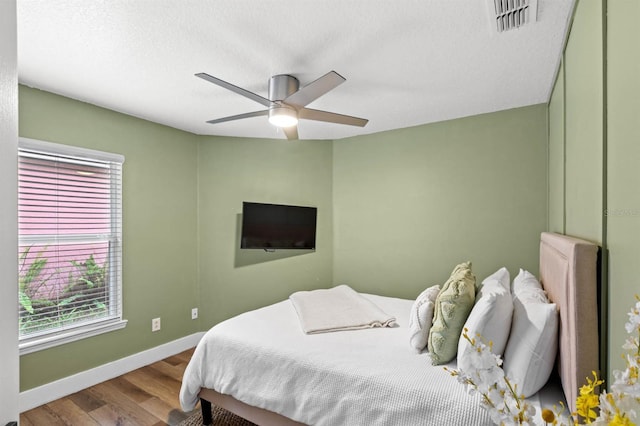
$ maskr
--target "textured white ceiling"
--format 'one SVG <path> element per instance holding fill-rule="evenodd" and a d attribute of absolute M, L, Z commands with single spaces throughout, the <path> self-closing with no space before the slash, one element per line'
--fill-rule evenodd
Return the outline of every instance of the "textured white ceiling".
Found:
<path fill-rule="evenodd" d="M 487 0 L 100 0 L 18 0 L 18 53 L 20 82 L 31 86 L 198 134 L 278 138 L 285 138 L 264 116 L 215 125 L 207 124 L 206 120 L 263 109 L 262 105 L 193 76 L 202 71 L 268 98 L 268 77 L 278 74 L 296 75 L 302 87 L 333 69 L 348 80 L 308 106 L 371 120 L 364 128 L 302 120 L 299 125 L 300 139 L 336 139 L 546 102 L 551 92 L 574 0 L 538 0 L 537 22 L 517 30 L 499 33 L 491 29 Z"/>

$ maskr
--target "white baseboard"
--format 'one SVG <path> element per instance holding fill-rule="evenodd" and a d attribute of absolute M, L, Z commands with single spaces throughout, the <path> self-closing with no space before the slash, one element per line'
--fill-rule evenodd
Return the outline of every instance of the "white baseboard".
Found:
<path fill-rule="evenodd" d="M 23 412 L 74 393 L 97 384 L 158 361 L 181 352 L 195 346 L 205 333 L 199 332 L 132 355 L 58 380 L 20 393 L 19 398 L 19 411 Z"/>

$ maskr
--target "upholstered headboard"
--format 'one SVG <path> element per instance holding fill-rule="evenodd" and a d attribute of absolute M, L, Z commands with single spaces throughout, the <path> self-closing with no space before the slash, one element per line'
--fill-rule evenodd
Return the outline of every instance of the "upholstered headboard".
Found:
<path fill-rule="evenodd" d="M 598 312 L 597 301 L 597 245 L 587 241 L 554 233 L 542 233 L 540 249 L 540 279 L 551 301 L 557 305 L 560 314 L 559 329 L 559 345 L 557 366 L 563 389 L 570 411 L 576 411 L 575 401 L 579 391 L 579 387 L 586 383 L 586 378 L 592 376 L 592 371 L 598 372 L 599 366 Z"/>

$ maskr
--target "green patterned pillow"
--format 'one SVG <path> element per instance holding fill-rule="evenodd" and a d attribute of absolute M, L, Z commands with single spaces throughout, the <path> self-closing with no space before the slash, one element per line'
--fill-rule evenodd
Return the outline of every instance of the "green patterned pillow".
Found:
<path fill-rule="evenodd" d="M 435 304 L 433 323 L 429 335 L 428 348 L 433 364 L 438 365 L 446 363 L 452 360 L 456 357 L 459 339 L 466 320 L 475 302 L 476 278 L 471 270 L 471 262 L 464 262 L 455 267 L 450 277 L 443 286 L 437 297 Z"/>

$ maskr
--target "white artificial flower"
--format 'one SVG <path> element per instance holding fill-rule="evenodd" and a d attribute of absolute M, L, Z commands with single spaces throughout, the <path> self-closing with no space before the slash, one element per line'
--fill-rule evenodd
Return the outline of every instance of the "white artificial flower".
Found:
<path fill-rule="evenodd" d="M 637 337 L 633 336 L 628 336 L 624 343 L 622 347 L 623 349 L 633 351 L 637 351 L 638 348 L 640 344 L 640 342 Z"/>
<path fill-rule="evenodd" d="M 471 358 L 470 356 L 471 367 L 475 370 L 482 369 L 486 369 L 501 365 L 502 361 L 499 356 L 492 353 L 489 347 L 481 343 L 477 343 L 476 349 L 471 351 Z"/>
<path fill-rule="evenodd" d="M 503 394 L 503 392 L 495 386 L 490 389 L 489 390 L 486 395 L 488 399 L 492 402 L 494 406 L 497 410 L 501 410 L 504 409 L 505 405 Z"/>
<path fill-rule="evenodd" d="M 624 371 L 615 370 L 613 373 L 615 381 L 611 388 L 615 392 L 628 395 L 631 397 L 640 397 L 640 383 L 638 380 L 638 373 L 640 369 L 639 361 L 638 357 L 628 354 L 626 355 L 627 367 Z"/>
<path fill-rule="evenodd" d="M 502 413 L 496 409 L 491 408 L 487 408 L 488 413 L 495 425 L 503 424 L 505 419 L 503 413 Z"/>
<path fill-rule="evenodd" d="M 497 366 L 487 369 L 481 370 L 477 370 L 479 381 L 482 386 L 479 386 L 479 389 L 484 389 L 488 390 L 492 386 L 498 383 L 502 383 L 504 380 L 504 370 Z"/>
<path fill-rule="evenodd" d="M 524 410 L 526 417 L 533 419 L 535 417 L 536 411 L 535 407 L 527 403 L 525 403 L 525 410 Z"/>
<path fill-rule="evenodd" d="M 625 413 L 630 420 L 635 423 L 637 410 L 640 410 L 640 403 L 637 398 L 631 396 L 623 393 L 624 394 L 617 394 L 616 403 L 618 407 L 619 411 Z"/>
<path fill-rule="evenodd" d="M 615 414 L 615 407 L 613 406 L 613 402 L 615 399 L 613 395 L 606 392 L 607 391 L 602 391 L 599 397 L 599 402 L 600 412 L 598 418 L 596 419 L 596 423 L 601 422 L 606 425 L 612 420 Z"/>
<path fill-rule="evenodd" d="M 565 414 L 556 414 L 556 419 L 558 424 L 561 425 L 571 425 L 569 417 Z"/>
<path fill-rule="evenodd" d="M 625 325 L 626 330 L 629 335 L 640 330 L 640 301 L 638 301 L 633 309 L 628 313 L 629 321 Z"/>

